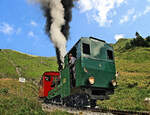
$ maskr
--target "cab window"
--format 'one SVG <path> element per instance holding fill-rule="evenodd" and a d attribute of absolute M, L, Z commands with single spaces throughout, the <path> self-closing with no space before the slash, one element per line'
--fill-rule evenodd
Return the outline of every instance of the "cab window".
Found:
<path fill-rule="evenodd" d="M 50 81 L 51 80 L 51 76 L 47 75 L 45 75 L 45 79 L 46 81 Z"/>
<path fill-rule="evenodd" d="M 82 44 L 83 52 L 85 54 L 91 55 L 90 54 L 90 45 L 85 43 Z"/>
<path fill-rule="evenodd" d="M 60 83 L 60 79 L 57 78 L 57 76 L 54 76 L 54 77 L 51 87 L 55 87 L 59 85 Z"/>
<path fill-rule="evenodd" d="M 107 56 L 109 60 L 113 60 L 113 51 L 109 50 L 107 50 Z"/>

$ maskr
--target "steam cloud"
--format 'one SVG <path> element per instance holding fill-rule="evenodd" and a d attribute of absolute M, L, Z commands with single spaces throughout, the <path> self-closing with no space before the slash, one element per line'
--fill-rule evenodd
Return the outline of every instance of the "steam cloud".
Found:
<path fill-rule="evenodd" d="M 66 53 L 66 43 L 68 39 L 70 26 L 69 27 L 69 22 L 70 22 L 72 18 L 72 14 L 73 0 L 38 0 L 41 4 L 41 8 L 42 8 L 44 12 L 44 16 L 46 17 L 46 24 L 45 28 L 46 32 L 50 38 L 51 40 L 54 44 L 56 50 L 57 60 L 59 66 L 59 70 L 61 70 L 64 62 L 64 57 Z"/>

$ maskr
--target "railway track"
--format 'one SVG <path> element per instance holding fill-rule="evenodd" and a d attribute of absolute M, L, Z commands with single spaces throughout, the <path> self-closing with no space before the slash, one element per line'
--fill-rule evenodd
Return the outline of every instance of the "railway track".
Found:
<path fill-rule="evenodd" d="M 43 110 L 50 112 L 55 110 L 59 110 L 66 111 L 70 113 L 72 113 L 76 115 L 150 115 L 150 112 L 144 111 L 146 112 L 134 111 L 118 110 L 113 110 L 109 109 L 105 110 L 107 109 L 95 108 L 85 107 L 81 108 L 67 107 L 61 104 L 53 103 L 42 103 L 42 106 Z"/>
<path fill-rule="evenodd" d="M 141 112 L 137 111 L 139 112 L 135 111 L 131 111 L 119 110 L 113 110 L 109 109 L 111 110 L 106 110 L 98 108 L 93 108 L 95 109 L 91 109 L 91 111 L 98 112 L 107 113 L 111 113 L 117 115 L 150 115 L 150 112 Z"/>

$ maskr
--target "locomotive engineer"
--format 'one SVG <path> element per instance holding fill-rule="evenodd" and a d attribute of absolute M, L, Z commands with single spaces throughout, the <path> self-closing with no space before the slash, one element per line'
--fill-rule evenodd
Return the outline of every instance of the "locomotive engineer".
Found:
<path fill-rule="evenodd" d="M 69 64 L 71 77 L 71 83 L 73 84 L 71 84 L 74 88 L 75 84 L 75 64 L 76 58 L 74 57 L 73 56 L 70 52 L 69 57 Z"/>

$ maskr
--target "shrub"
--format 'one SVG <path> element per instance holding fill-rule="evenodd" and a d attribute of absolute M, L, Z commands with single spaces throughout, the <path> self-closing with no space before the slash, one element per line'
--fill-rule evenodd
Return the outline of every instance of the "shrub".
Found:
<path fill-rule="evenodd" d="M 127 42 L 125 46 L 125 49 L 130 49 L 132 47 L 131 44 L 132 43 Z"/>
<path fill-rule="evenodd" d="M 149 41 L 150 43 L 150 36 L 147 37 L 145 41 L 141 35 L 140 37 L 140 35 L 137 31 L 135 35 L 136 35 L 136 39 L 135 37 L 134 39 L 129 42 L 131 43 L 126 43 L 125 48 L 125 49 L 129 49 L 135 47 L 149 47 L 150 45 Z"/>
<path fill-rule="evenodd" d="M 8 90 L 10 89 L 7 88 L 4 88 L 0 89 L 0 94 L 4 95 L 8 94 Z"/>
<path fill-rule="evenodd" d="M 150 42 L 150 36 L 147 36 L 146 39 L 147 42 Z"/>

